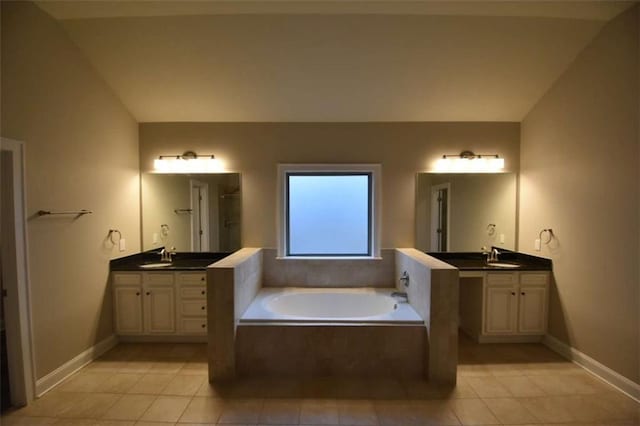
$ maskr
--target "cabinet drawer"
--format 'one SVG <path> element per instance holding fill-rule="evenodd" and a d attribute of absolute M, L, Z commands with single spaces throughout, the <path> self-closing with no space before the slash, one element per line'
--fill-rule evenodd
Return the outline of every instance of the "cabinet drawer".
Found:
<path fill-rule="evenodd" d="M 194 298 L 206 298 L 206 285 L 198 285 L 196 286 L 180 286 L 180 297 L 183 298 L 193 299 Z"/>
<path fill-rule="evenodd" d="M 517 283 L 517 273 L 487 273 L 487 284 L 491 284 L 510 285 Z"/>
<path fill-rule="evenodd" d="M 206 302 L 205 298 L 200 300 L 196 300 L 182 301 L 180 303 L 180 314 L 184 316 L 206 316 L 207 310 Z"/>
<path fill-rule="evenodd" d="M 520 283 L 526 285 L 543 285 L 547 284 L 548 280 L 548 273 L 522 273 L 520 276 Z"/>
<path fill-rule="evenodd" d="M 113 273 L 113 283 L 116 285 L 139 285 L 142 281 L 142 277 L 140 273 Z"/>
<path fill-rule="evenodd" d="M 205 334 L 207 331 L 207 326 L 206 318 L 200 319 L 181 319 L 181 330 L 183 333 L 194 334 Z"/>
<path fill-rule="evenodd" d="M 174 281 L 174 274 L 171 272 L 148 272 L 144 274 L 144 280 L 145 284 L 162 285 L 173 285 Z"/>
<path fill-rule="evenodd" d="M 188 272 L 178 273 L 177 279 L 179 284 L 206 284 L 206 272 L 194 272 L 192 273 Z"/>

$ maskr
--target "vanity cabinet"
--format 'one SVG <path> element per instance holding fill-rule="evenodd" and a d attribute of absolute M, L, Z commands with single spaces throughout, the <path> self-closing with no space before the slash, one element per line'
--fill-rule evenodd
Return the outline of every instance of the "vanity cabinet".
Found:
<path fill-rule="evenodd" d="M 546 333 L 547 323 L 549 273 L 545 271 L 501 272 L 473 272 L 461 272 L 460 296 L 461 306 L 461 316 L 460 320 L 461 328 L 480 342 L 519 341 L 537 341 Z M 464 278 L 476 278 L 476 280 L 468 280 Z"/>
<path fill-rule="evenodd" d="M 190 273 L 186 272 L 177 274 L 178 281 L 179 301 L 178 315 L 179 321 L 179 331 L 184 334 L 191 335 L 191 334 L 202 335 L 206 334 L 207 330 L 207 314 L 206 291 L 206 279 L 204 273 Z"/>
<path fill-rule="evenodd" d="M 206 335 L 206 276 L 204 271 L 192 272 L 112 272 L 116 334 L 123 336 L 165 336 Z"/>
<path fill-rule="evenodd" d="M 139 334 L 143 333 L 141 292 L 142 292 L 141 286 L 120 286 L 114 288 L 115 324 L 116 334 Z"/>

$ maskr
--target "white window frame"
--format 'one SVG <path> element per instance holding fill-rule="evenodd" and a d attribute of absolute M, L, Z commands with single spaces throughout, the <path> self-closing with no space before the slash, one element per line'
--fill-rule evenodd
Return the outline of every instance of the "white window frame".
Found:
<path fill-rule="evenodd" d="M 380 258 L 381 210 L 381 164 L 278 164 L 278 171 L 277 234 L 278 258 L 287 259 L 312 259 L 316 258 L 325 259 L 365 259 Z M 296 172 L 321 173 L 347 173 L 351 172 L 370 173 L 372 181 L 371 205 L 372 207 L 370 228 L 371 238 L 370 242 L 371 246 L 371 256 L 320 256 L 316 257 L 310 256 L 287 256 L 287 239 L 286 235 L 287 213 L 287 174 Z"/>

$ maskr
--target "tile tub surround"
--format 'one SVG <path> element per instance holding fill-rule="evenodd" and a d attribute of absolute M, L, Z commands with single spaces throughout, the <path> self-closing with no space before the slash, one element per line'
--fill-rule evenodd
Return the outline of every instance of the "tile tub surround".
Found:
<path fill-rule="evenodd" d="M 316 377 L 343 377 L 412 378 L 416 380 L 424 377 L 424 355 L 426 340 L 426 331 L 423 325 L 377 325 L 369 324 L 357 325 L 335 324 L 294 325 L 283 323 L 259 324 L 241 324 L 238 328 L 236 346 L 236 368 L 238 377 L 289 377 L 293 378 Z"/>
<path fill-rule="evenodd" d="M 266 264 L 272 261 L 295 262 L 302 261 L 301 265 L 320 265 L 327 274 L 322 280 L 329 288 L 331 284 L 345 286 L 350 283 L 349 276 L 356 273 L 358 262 L 365 262 L 363 269 L 373 268 L 366 275 L 379 268 L 378 273 L 382 274 L 387 284 L 395 282 L 403 271 L 408 271 L 412 280 L 408 290 L 411 305 L 425 321 L 426 340 L 422 363 L 424 373 L 432 383 L 454 384 L 456 379 L 457 359 L 458 269 L 414 249 L 383 250 L 383 260 L 307 260 L 295 259 L 281 260 L 275 259 L 275 249 L 245 248 L 210 266 L 207 271 L 208 298 L 209 348 L 209 380 L 214 381 L 233 379 L 236 374 L 236 333 L 239 320 L 263 285 L 268 268 Z M 385 266 L 392 254 L 393 267 Z M 331 266 L 337 262 L 337 272 L 331 272 Z M 298 272 L 304 272 L 301 266 Z M 364 281 L 355 283 L 362 285 Z"/>
<path fill-rule="evenodd" d="M 394 254 L 394 249 L 381 249 L 381 258 L 369 259 L 345 259 L 333 258 L 329 259 L 313 258 L 306 259 L 302 258 L 283 259 L 277 257 L 277 249 L 264 249 L 263 250 L 264 272 L 264 287 L 286 287 L 290 286 L 303 287 L 391 287 L 395 281 Z"/>
<path fill-rule="evenodd" d="M 261 248 L 244 248 L 212 265 L 207 268 L 207 303 L 210 308 L 207 312 L 208 332 L 208 340 L 209 380 L 214 381 L 231 379 L 235 377 L 235 342 L 236 326 L 240 317 L 255 297 L 262 285 L 263 267 L 263 254 Z"/>
<path fill-rule="evenodd" d="M 404 271 L 408 272 L 410 279 L 409 286 L 405 287 L 399 281 L 397 285 L 400 291 L 406 291 L 409 296 L 409 301 L 412 306 L 425 321 L 427 333 L 427 352 L 425 362 L 428 367 L 426 372 L 428 380 L 434 383 L 447 384 L 456 384 L 458 344 L 458 325 L 459 273 L 456 268 L 448 264 L 412 248 L 396 248 L 395 269 L 398 276 Z"/>

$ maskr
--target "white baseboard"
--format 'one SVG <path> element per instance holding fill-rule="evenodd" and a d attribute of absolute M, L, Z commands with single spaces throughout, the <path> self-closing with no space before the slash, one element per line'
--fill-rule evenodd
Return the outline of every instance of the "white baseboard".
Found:
<path fill-rule="evenodd" d="M 626 394 L 640 403 L 640 384 L 634 382 L 611 369 L 585 354 L 552 336 L 547 334 L 543 340 L 543 344 L 552 350 L 578 365 L 597 377 Z"/>
<path fill-rule="evenodd" d="M 124 343 L 205 343 L 209 340 L 207 335 L 120 335 L 118 337 L 118 341 Z"/>
<path fill-rule="evenodd" d="M 497 336 L 479 335 L 476 339 L 478 343 L 538 343 L 542 341 L 543 337 L 539 335 L 532 335 L 510 336 Z"/>
<path fill-rule="evenodd" d="M 114 334 L 99 342 L 95 345 L 89 348 L 45 376 L 36 381 L 36 397 L 40 397 L 74 373 L 112 348 L 118 343 L 118 339 Z"/>

